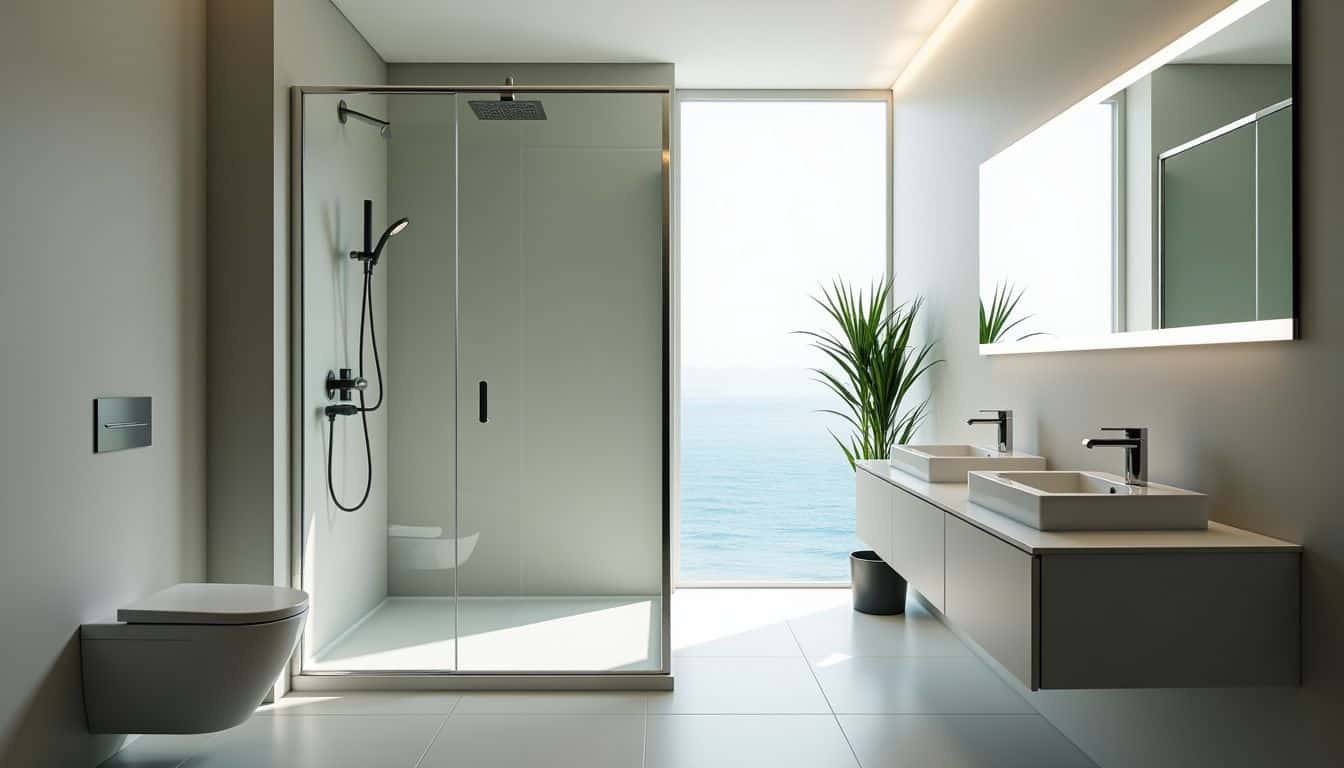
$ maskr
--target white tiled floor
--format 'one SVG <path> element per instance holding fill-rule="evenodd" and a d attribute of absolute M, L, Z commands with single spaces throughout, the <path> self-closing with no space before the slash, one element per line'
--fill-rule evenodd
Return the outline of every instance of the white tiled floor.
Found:
<path fill-rule="evenodd" d="M 932 616 L 912 604 L 904 616 L 876 617 L 853 613 L 845 590 L 680 590 L 673 599 L 673 664 L 677 690 L 666 693 L 376 693 L 291 696 L 261 711 L 247 723 L 223 733 L 197 737 L 143 737 L 104 765 L 143 768 L 423 768 L 563 766 L 650 768 L 769 766 L 776 768 L 982 768 L 1070 768 L 1093 764 Z"/>
<path fill-rule="evenodd" d="M 675 691 L 649 695 L 648 711 L 655 714 L 827 714 L 831 711 L 807 661 L 799 655 L 793 658 L 715 657 L 674 657 Z"/>

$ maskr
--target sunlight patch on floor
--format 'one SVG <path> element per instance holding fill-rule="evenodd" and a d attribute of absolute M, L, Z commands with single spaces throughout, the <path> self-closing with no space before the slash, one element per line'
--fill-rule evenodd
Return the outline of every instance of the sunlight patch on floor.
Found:
<path fill-rule="evenodd" d="M 677 589 L 673 596 L 672 648 L 674 652 L 685 652 L 720 641 L 747 634 L 849 604 L 850 592 L 848 588 L 823 589 L 691 589 Z"/>

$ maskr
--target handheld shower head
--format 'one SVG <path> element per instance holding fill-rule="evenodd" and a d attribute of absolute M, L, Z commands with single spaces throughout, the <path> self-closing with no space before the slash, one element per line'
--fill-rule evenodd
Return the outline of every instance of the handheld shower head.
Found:
<path fill-rule="evenodd" d="M 409 219 L 404 217 L 399 219 L 386 229 L 379 240 L 371 255 L 371 263 L 376 265 L 380 257 L 382 251 L 388 240 L 404 231 L 409 225 Z"/>

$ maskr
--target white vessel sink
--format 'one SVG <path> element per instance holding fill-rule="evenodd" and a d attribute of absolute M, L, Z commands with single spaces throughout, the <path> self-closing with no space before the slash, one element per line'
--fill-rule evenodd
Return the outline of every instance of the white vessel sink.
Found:
<path fill-rule="evenodd" d="M 936 445 L 899 445 L 894 448 L 889 462 L 891 466 L 929 482 L 967 482 L 967 473 L 976 470 L 1044 470 L 1046 466 L 1045 458 L 1018 452 L 1004 452 L 972 445 L 952 444 Z"/>
<path fill-rule="evenodd" d="M 969 474 L 969 501 L 1039 530 L 1155 530 L 1208 528 L 1207 497 L 1203 494 L 1154 483 L 1143 486 L 1130 486 L 1117 476 L 1099 472 L 1053 471 L 976 471 Z"/>

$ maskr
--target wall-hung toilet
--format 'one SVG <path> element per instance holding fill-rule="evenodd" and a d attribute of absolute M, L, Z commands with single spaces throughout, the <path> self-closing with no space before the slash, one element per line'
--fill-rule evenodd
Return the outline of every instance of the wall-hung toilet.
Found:
<path fill-rule="evenodd" d="M 308 595 L 297 589 L 259 585 L 211 584 L 179 584 L 119 609 L 116 623 L 84 624 L 80 632 L 84 699 L 89 731 L 96 733 L 202 733 L 223 730 L 245 721 L 262 701 L 296 647 L 308 607 Z"/>

